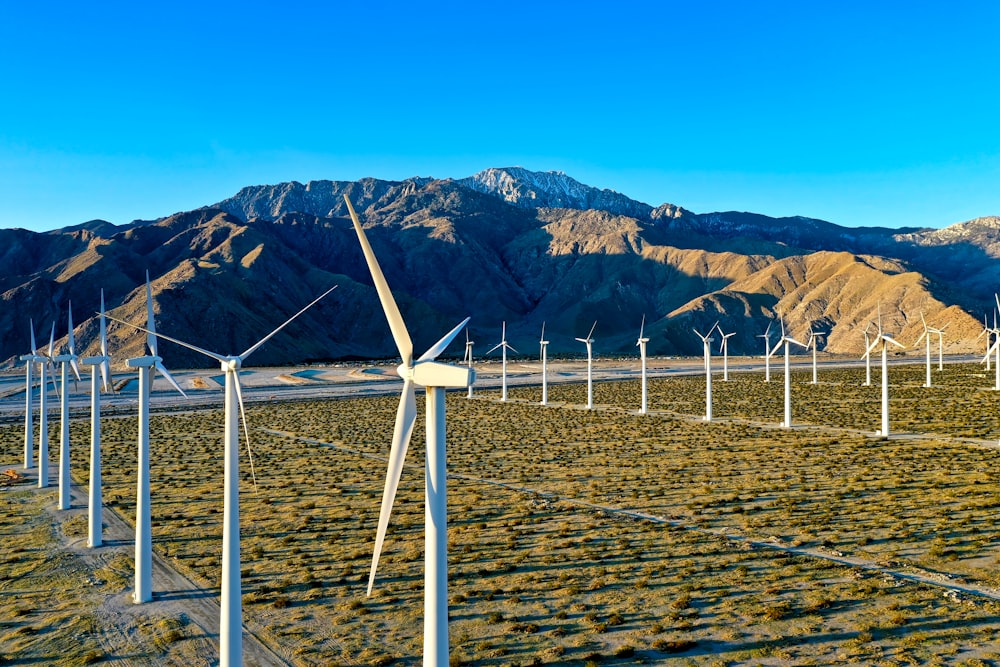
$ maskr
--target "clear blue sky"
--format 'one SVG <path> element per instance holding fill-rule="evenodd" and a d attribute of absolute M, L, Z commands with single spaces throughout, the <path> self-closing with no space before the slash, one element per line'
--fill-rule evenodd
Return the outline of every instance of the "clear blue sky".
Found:
<path fill-rule="evenodd" d="M 939 226 L 1000 212 L 1000 2 L 901 2 L 536 2 L 228 2 L 31 3 L 8 1 L 0 5 L 0 226 L 43 230 L 100 218 L 116 223 L 155 218 L 223 200 L 243 186 L 292 180 L 468 176 L 486 167 L 519 165 L 533 170 L 562 170 L 586 184 L 611 188 L 652 205 L 670 202 L 697 212 L 744 210 L 776 216 L 806 215 L 845 225 Z"/>

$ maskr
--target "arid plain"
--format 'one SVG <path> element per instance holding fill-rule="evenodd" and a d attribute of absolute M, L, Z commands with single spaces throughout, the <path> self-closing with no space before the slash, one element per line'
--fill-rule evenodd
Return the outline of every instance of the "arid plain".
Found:
<path fill-rule="evenodd" d="M 585 384 L 554 384 L 547 407 L 540 406 L 538 386 L 514 386 L 506 404 L 494 388 L 448 394 L 449 545 L 452 663 L 483 665 L 579 664 L 810 665 L 1000 664 L 999 394 L 979 364 L 947 364 L 924 389 L 922 363 L 890 368 L 893 438 L 873 438 L 878 422 L 880 372 L 873 368 L 873 386 L 863 388 L 864 368 L 821 369 L 817 385 L 801 367 L 792 374 L 794 429 L 778 429 L 782 408 L 781 370 L 731 371 L 731 382 L 715 375 L 714 423 L 703 423 L 704 376 L 692 375 L 650 380 L 650 415 L 637 415 L 639 380 L 596 383 L 594 411 L 584 410 Z M 265 648 L 248 654 L 247 664 L 420 664 L 424 509 L 422 418 L 417 424 L 372 598 L 365 591 L 397 397 L 388 395 L 326 399 L 259 401 L 248 404 L 257 488 L 244 450 L 241 473 L 243 585 L 247 640 Z M 222 519 L 222 397 L 188 408 L 164 407 L 151 421 L 154 548 L 163 564 L 194 582 L 189 591 L 154 576 L 154 603 L 132 606 L 130 523 L 134 521 L 136 420 L 112 414 L 103 421 L 106 524 L 124 518 L 125 534 L 97 550 L 87 549 L 85 495 L 78 492 L 72 511 L 55 511 L 55 490 L 17 483 L 3 490 L 0 570 L 0 655 L 7 664 L 201 664 L 214 662 L 217 628 L 202 622 L 218 595 Z M 80 489 L 87 487 L 89 426 L 83 409 L 72 425 L 72 475 Z M 0 465 L 22 473 L 23 423 L 11 417 L 0 428 Z M 55 462 L 58 417 L 50 417 Z"/>

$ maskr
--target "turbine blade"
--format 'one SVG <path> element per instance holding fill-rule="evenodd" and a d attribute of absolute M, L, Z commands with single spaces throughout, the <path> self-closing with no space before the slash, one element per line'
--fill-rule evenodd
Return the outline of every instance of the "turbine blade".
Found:
<path fill-rule="evenodd" d="M 643 313 L 640 329 L 639 339 L 643 339 L 644 329 L 645 316 Z"/>
<path fill-rule="evenodd" d="M 791 343 L 800 346 L 800 347 L 808 349 L 808 345 L 805 344 L 791 337 L 788 337 L 787 340 Z"/>
<path fill-rule="evenodd" d="M 927 334 L 928 333 L 925 327 L 924 333 L 923 331 L 913 345 L 915 346 L 919 344 L 924 338 Z"/>
<path fill-rule="evenodd" d="M 545 340 L 545 338 L 544 334 L 545 328 L 545 323 L 543 320 L 541 331 L 541 335 L 540 342 Z"/>
<path fill-rule="evenodd" d="M 239 355 L 240 360 L 243 361 L 250 355 L 291 322 L 322 299 L 339 286 L 335 285 L 329 289 L 311 302 L 258 342 Z"/>
<path fill-rule="evenodd" d="M 370 597 L 373 586 L 379 560 L 394 500 L 401 476 L 407 450 L 417 414 L 413 382 L 408 379 L 405 381 L 397 413 L 380 511 L 379 519 L 367 593 Z"/>
<path fill-rule="evenodd" d="M 417 361 L 424 361 L 436 359 L 458 335 L 462 329 L 468 322 L 471 318 L 468 317 L 464 320 L 443 337 L 422 355 Z"/>
<path fill-rule="evenodd" d="M 155 362 L 155 367 L 171 384 L 181 395 L 187 398 L 187 396 L 169 372 L 162 363 L 161 361 Z"/>
<path fill-rule="evenodd" d="M 55 322 L 53 322 L 50 334 L 50 339 L 48 349 L 48 355 L 46 356 L 51 357 L 55 356 L 54 351 L 54 336 Z"/>
<path fill-rule="evenodd" d="M 871 352 L 874 351 L 881 339 L 881 337 L 876 337 L 869 346 L 866 351 L 865 356 L 870 356 Z"/>
<path fill-rule="evenodd" d="M 152 356 L 159 356 L 157 352 L 157 344 L 151 287 L 148 270 L 147 269 L 146 276 L 147 312 L 147 346 Z"/>
<path fill-rule="evenodd" d="M 588 334 L 587 338 L 588 340 L 592 339 L 592 335 L 596 327 L 597 322 L 596 319 L 592 327 L 592 328 Z"/>
<path fill-rule="evenodd" d="M 248 429 L 238 369 L 235 373 L 235 386 L 243 429 L 246 440 L 248 454 L 251 470 L 255 496 L 257 495 L 258 488 L 257 485 L 253 460 Z"/>
<path fill-rule="evenodd" d="M 784 337 L 780 339 L 779 340 L 771 351 L 768 355 L 768 356 L 772 356 L 777 353 L 785 339 L 784 340 Z"/>
<path fill-rule="evenodd" d="M 505 343 L 501 342 L 486 352 L 487 355 L 493 352 L 503 346 L 504 344 Z"/>
<path fill-rule="evenodd" d="M 900 348 L 905 349 L 905 346 L 894 339 L 890 336 L 886 334 L 882 336 L 883 340 L 895 345 Z"/>
<path fill-rule="evenodd" d="M 29 317 L 30 328 L 30 332 L 31 352 L 32 356 L 36 354 L 37 347 L 35 333 L 33 325 L 33 319 Z"/>
<path fill-rule="evenodd" d="M 154 338 L 159 337 L 209 357 L 222 363 L 229 363 L 229 358 L 193 345 L 164 334 L 157 334 L 143 327 L 129 323 L 109 315 L 106 318 L 116 322 L 153 335 Z"/>
<path fill-rule="evenodd" d="M 515 354 L 519 354 L 519 353 L 512 345 L 505 343 L 504 345 Z"/>
<path fill-rule="evenodd" d="M 413 366 L 413 345 L 398 307 L 360 223 L 349 197 L 345 193 L 344 197 L 355 229 L 357 234 L 377 292 L 395 342 L 400 354 L 404 366 L 409 367 Z"/>
<path fill-rule="evenodd" d="M 107 393 L 109 385 L 109 381 L 110 367 L 108 359 L 108 349 L 106 319 L 105 312 L 104 292 L 102 288 L 101 293 L 100 328 L 100 354 L 104 359 L 100 366 L 100 370 L 102 378 L 103 390 Z"/>

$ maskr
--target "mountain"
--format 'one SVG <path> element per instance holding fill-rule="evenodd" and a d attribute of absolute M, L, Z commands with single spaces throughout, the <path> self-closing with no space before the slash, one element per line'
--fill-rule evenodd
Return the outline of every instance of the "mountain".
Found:
<path fill-rule="evenodd" d="M 55 320 L 57 336 L 65 340 L 66 302 L 73 301 L 81 350 L 96 350 L 96 311 L 101 287 L 114 317 L 142 324 L 145 310 L 144 271 L 152 276 L 158 330 L 223 353 L 241 351 L 332 284 L 340 287 L 253 356 L 256 364 L 283 364 L 320 359 L 393 357 L 395 352 L 343 201 L 345 193 L 353 201 L 419 348 L 428 346 L 464 316 L 472 315 L 471 334 L 484 351 L 497 341 L 502 321 L 514 346 L 531 355 L 544 321 L 552 353 L 581 354 L 576 340 L 597 320 L 595 352 L 632 354 L 639 320 L 646 315 L 650 354 L 699 354 L 700 344 L 689 330 L 717 322 L 741 334 L 731 340 L 731 352 L 760 354 L 758 335 L 779 312 L 798 336 L 812 325 L 830 333 L 823 344 L 831 352 L 858 354 L 864 342 L 859 332 L 881 311 L 884 325 L 906 341 L 919 335 L 921 312 L 932 325 L 950 324 L 946 345 L 953 352 L 978 350 L 979 314 L 991 308 L 1000 272 L 1000 218 L 981 218 L 942 229 L 847 228 L 807 217 L 775 218 L 742 212 L 693 213 L 669 202 L 651 206 L 610 190 L 589 187 L 560 172 L 538 172 L 514 167 L 486 170 L 468 178 L 294 182 L 244 188 L 230 198 L 198 210 L 117 226 L 99 220 L 40 234 L 17 229 L 0 231 L 0 357 L 10 362 L 28 349 L 28 319 L 33 317 L 40 343 Z M 144 335 L 115 324 L 109 333 L 116 360 L 142 353 Z M 160 348 L 169 366 L 205 366 L 205 360 L 166 342 Z"/>

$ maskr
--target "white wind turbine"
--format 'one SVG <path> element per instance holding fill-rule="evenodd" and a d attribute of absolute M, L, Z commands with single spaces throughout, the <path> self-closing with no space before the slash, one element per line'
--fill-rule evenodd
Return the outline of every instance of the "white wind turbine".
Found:
<path fill-rule="evenodd" d="M 152 549 L 150 493 L 150 438 L 149 434 L 150 394 L 155 374 L 158 370 L 182 396 L 187 397 L 162 363 L 162 359 L 158 354 L 151 287 L 147 270 L 146 279 L 147 317 L 146 340 L 149 355 L 125 360 L 128 368 L 138 368 L 138 416 L 136 520 L 135 571 L 135 587 L 132 600 L 137 604 L 152 601 Z"/>
<path fill-rule="evenodd" d="M 50 365 L 54 365 L 55 350 L 54 339 L 55 323 L 53 322 L 50 334 L 50 339 L 46 355 L 40 355 L 40 392 L 38 462 L 39 466 L 38 483 L 38 488 L 47 488 L 49 480 L 49 464 L 48 401 L 47 375 Z M 50 376 L 53 386 L 55 386 L 54 367 Z"/>
<path fill-rule="evenodd" d="M 865 342 L 865 349 L 866 351 L 863 357 L 866 368 L 866 378 L 863 386 L 871 386 L 871 374 L 870 353 L 869 349 L 871 344 L 869 331 L 874 323 L 870 322 L 863 331 Z"/>
<path fill-rule="evenodd" d="M 728 339 L 736 334 L 736 332 L 725 334 L 720 326 L 718 329 L 721 336 L 720 347 L 720 351 L 723 355 L 724 362 L 723 369 L 723 381 L 729 381 L 728 372 Z"/>
<path fill-rule="evenodd" d="M 869 355 L 881 342 L 882 372 L 881 399 L 881 429 L 878 434 L 886 438 L 890 435 L 889 420 L 888 380 L 887 363 L 887 353 L 889 344 L 895 345 L 900 348 L 905 347 L 883 331 L 882 326 L 880 308 L 879 306 L 878 325 L 878 332 L 877 336 L 866 350 L 866 355 Z"/>
<path fill-rule="evenodd" d="M 1000 391 L 1000 328 L 997 326 L 996 311 L 994 311 L 994 326 L 988 332 L 994 336 L 994 341 L 987 351 L 984 359 L 987 363 L 987 368 L 989 368 L 989 358 L 991 351 L 996 355 L 994 366 L 995 372 L 995 383 L 994 390 Z"/>
<path fill-rule="evenodd" d="M 764 343 L 765 349 L 764 348 L 765 368 L 765 382 L 770 382 L 770 364 L 771 348 L 769 340 L 769 334 L 772 322 L 771 324 L 770 320 L 764 333 L 756 336 L 764 339 Z"/>
<path fill-rule="evenodd" d="M 923 327 L 923 331 L 914 344 L 916 347 L 923 339 L 925 342 L 926 377 L 924 387 L 928 388 L 932 387 L 931 360 L 931 334 L 940 330 L 929 328 L 922 312 L 920 314 Z"/>
<path fill-rule="evenodd" d="M 350 201 L 344 196 L 393 337 L 402 359 L 398 370 L 404 384 L 395 423 L 368 587 L 368 595 L 372 591 L 379 558 L 410 438 L 417 415 L 414 386 L 418 384 L 426 388 L 425 538 L 424 627 L 423 664 L 428 667 L 446 667 L 449 663 L 447 575 L 447 541 L 445 388 L 450 387 L 465 387 L 475 379 L 475 372 L 470 369 L 439 363 L 434 360 L 458 334 L 467 322 L 468 317 L 414 362 L 412 342 L 401 315 Z"/>
<path fill-rule="evenodd" d="M 60 413 L 61 418 L 60 441 L 58 473 L 58 509 L 65 510 L 70 508 L 70 445 L 69 410 L 69 370 L 71 366 L 79 382 L 79 369 L 75 352 L 75 343 L 71 301 L 68 310 L 68 353 L 53 357 L 52 361 L 61 364 L 61 380 Z"/>
<path fill-rule="evenodd" d="M 107 343 L 104 293 L 102 288 L 101 293 L 100 328 L 100 355 L 81 359 L 81 363 L 91 367 L 91 455 L 90 462 L 88 526 L 88 547 L 100 547 L 103 542 L 101 444 L 100 416 L 101 402 L 100 398 L 101 388 L 98 384 L 99 373 L 104 391 L 108 391 L 110 371 L 109 364 L 110 360 Z"/>
<path fill-rule="evenodd" d="M 473 359 L 472 350 L 474 342 L 470 340 L 469 331 L 470 330 L 466 329 L 465 355 L 463 361 L 471 371 L 473 367 Z M 473 383 L 470 383 L 468 389 L 467 398 L 473 398 Z"/>
<path fill-rule="evenodd" d="M 772 354 L 777 352 L 778 348 L 784 345 L 784 418 L 780 426 L 790 429 L 792 424 L 791 411 L 790 367 L 790 345 L 794 344 L 807 349 L 807 345 L 800 342 L 786 333 L 782 318 L 781 323 L 781 337 L 773 349 Z"/>
<path fill-rule="evenodd" d="M 696 329 L 692 329 L 703 342 L 704 365 L 706 377 L 706 411 L 704 420 L 712 422 L 712 384 L 711 361 L 711 342 L 713 342 L 711 335 L 718 323 L 715 323 L 709 330 L 707 334 L 703 335 Z"/>
<path fill-rule="evenodd" d="M 30 326 L 30 353 L 19 357 L 20 361 L 25 362 L 26 374 L 25 425 L 24 454 L 24 470 L 34 469 L 33 450 L 34 427 L 33 420 L 33 370 L 36 363 L 45 363 L 45 357 L 37 355 L 37 346 L 33 324 L 33 320 L 29 320 Z M 44 382 L 40 391 L 45 392 Z"/>
<path fill-rule="evenodd" d="M 540 356 L 542 367 L 542 392 L 541 405 L 547 405 L 548 401 L 547 361 L 547 348 L 549 341 L 545 339 L 544 332 L 545 328 L 545 324 L 543 321 L 540 340 Z"/>
<path fill-rule="evenodd" d="M 506 325 L 504 320 L 502 327 L 502 337 L 501 341 L 487 352 L 487 355 L 498 349 L 501 349 L 502 355 L 502 382 L 501 401 L 507 401 L 508 394 L 507 389 L 507 350 L 509 349 L 516 354 L 518 352 L 507 342 L 506 335 Z"/>
<path fill-rule="evenodd" d="M 822 332 L 815 332 L 810 325 L 809 334 L 809 338 L 807 344 L 812 350 L 812 379 L 811 384 L 818 385 L 817 370 L 817 355 L 818 339 L 826 334 Z"/>
<path fill-rule="evenodd" d="M 246 359 L 291 322 L 335 289 L 335 285 L 314 300 L 266 336 L 238 355 L 224 355 L 209 351 L 161 333 L 154 335 L 204 355 L 219 362 L 225 375 L 224 429 L 224 506 L 221 574 L 220 663 L 223 667 L 242 665 L 242 601 L 239 514 L 239 427 L 241 418 L 246 439 L 248 455 L 253 474 L 253 462 L 240 382 L 239 373 Z"/>
<path fill-rule="evenodd" d="M 586 407 L 588 410 L 593 408 L 593 394 L 592 371 L 592 344 L 594 340 L 592 336 L 597 323 L 596 320 L 586 338 L 576 338 L 574 339 L 585 344 L 587 348 L 587 403 Z"/>
<path fill-rule="evenodd" d="M 937 335 L 939 340 L 938 351 L 938 370 L 943 372 L 943 333 L 950 324 L 950 322 L 939 328 L 929 328 L 930 332 Z"/>
<path fill-rule="evenodd" d="M 641 401 L 640 414 L 646 414 L 648 410 L 647 377 L 647 358 L 646 351 L 647 343 L 651 340 L 647 337 L 644 337 L 644 324 L 645 316 L 643 315 L 638 339 L 636 345 L 640 348 L 641 370 Z"/>
<path fill-rule="evenodd" d="M 986 364 L 986 370 L 990 371 L 990 364 L 989 351 L 991 347 L 991 329 L 988 327 L 987 316 L 984 312 L 984 323 L 982 332 L 977 336 L 977 340 L 985 335 L 986 336 L 985 345 L 985 356 L 984 360 Z"/>

